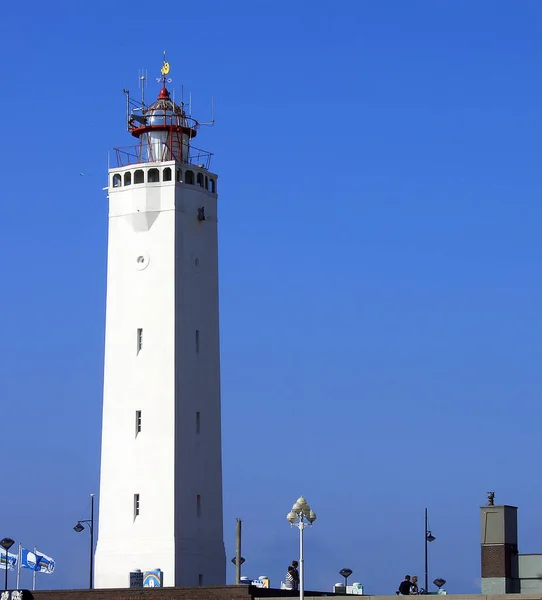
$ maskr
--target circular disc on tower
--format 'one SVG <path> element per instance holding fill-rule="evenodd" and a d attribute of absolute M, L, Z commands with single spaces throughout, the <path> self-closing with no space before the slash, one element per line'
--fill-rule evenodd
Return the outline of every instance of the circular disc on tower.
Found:
<path fill-rule="evenodd" d="M 142 270 L 146 269 L 150 261 L 150 257 L 149 257 L 148 253 L 143 251 L 136 254 L 135 265 L 136 269 L 138 270 Z"/>

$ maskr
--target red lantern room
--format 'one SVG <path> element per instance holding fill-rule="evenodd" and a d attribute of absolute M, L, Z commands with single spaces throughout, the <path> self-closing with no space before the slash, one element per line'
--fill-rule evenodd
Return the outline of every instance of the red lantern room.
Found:
<path fill-rule="evenodd" d="M 161 162 L 175 160 L 181 163 L 205 163 L 199 166 L 209 168 L 211 154 L 192 147 L 191 142 L 196 136 L 200 123 L 186 114 L 184 102 L 179 105 L 174 102 L 165 84 L 171 81 L 167 76 L 170 70 L 169 64 L 165 59 L 161 71 L 161 77 L 157 80 L 163 84 L 157 99 L 151 106 L 146 106 L 142 98 L 141 104 L 134 103 L 129 96 L 129 92 L 125 90 L 127 106 L 127 116 L 128 130 L 139 142 L 138 146 L 129 150 L 125 148 L 117 148 L 117 161 L 119 166 L 136 162 Z M 141 77 L 143 85 L 146 77 Z"/>
<path fill-rule="evenodd" d="M 183 109 L 172 101 L 169 91 L 164 86 L 161 90 L 157 100 L 148 107 L 142 109 L 142 118 L 135 119 L 133 114 L 129 124 L 131 134 L 139 140 L 149 162 L 176 160 L 180 162 L 188 162 L 190 142 L 197 134 L 197 122 L 187 117 Z"/>

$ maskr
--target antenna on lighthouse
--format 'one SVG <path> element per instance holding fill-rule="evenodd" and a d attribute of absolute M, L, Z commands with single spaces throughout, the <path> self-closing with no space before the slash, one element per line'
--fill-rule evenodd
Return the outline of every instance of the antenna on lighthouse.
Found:
<path fill-rule="evenodd" d="M 130 131 L 130 93 L 128 89 L 123 89 L 123 93 L 125 94 L 126 100 L 126 115 L 127 131 Z M 109 168 L 109 157 L 108 159 L 108 170 Z"/>
<path fill-rule="evenodd" d="M 211 121 L 207 122 L 202 122 L 198 124 L 208 126 L 213 126 L 215 123 L 214 101 L 214 96 L 212 96 L 211 99 Z"/>
<path fill-rule="evenodd" d="M 147 71 L 146 69 L 144 73 L 143 72 L 142 68 L 139 72 L 138 81 L 139 79 L 139 86 L 141 89 L 141 104 L 143 108 L 145 105 L 144 99 L 145 97 L 145 90 L 147 83 L 148 78 Z"/>

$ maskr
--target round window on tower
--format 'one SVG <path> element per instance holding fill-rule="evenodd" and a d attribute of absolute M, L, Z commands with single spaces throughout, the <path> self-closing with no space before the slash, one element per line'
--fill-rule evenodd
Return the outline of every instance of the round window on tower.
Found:
<path fill-rule="evenodd" d="M 144 252 L 141 252 L 136 255 L 136 265 L 135 265 L 137 270 L 143 270 L 148 267 L 149 261 L 149 257 L 148 253 Z"/>

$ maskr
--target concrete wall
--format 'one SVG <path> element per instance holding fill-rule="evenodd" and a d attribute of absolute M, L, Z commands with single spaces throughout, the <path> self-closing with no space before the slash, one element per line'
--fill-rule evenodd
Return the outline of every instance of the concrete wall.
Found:
<path fill-rule="evenodd" d="M 519 577 L 522 579 L 542 579 L 542 554 L 523 554 L 519 556 Z"/>
<path fill-rule="evenodd" d="M 528 554 L 526 555 L 519 555 L 519 566 L 520 588 L 521 593 L 538 593 L 542 594 L 542 555 L 538 554 Z"/>
<path fill-rule="evenodd" d="M 282 590 L 262 590 L 246 585 L 235 586 L 188 588 L 166 588 L 91 590 L 74 590 L 40 591 L 33 592 L 35 600 L 256 600 L 260 598 L 267 600 L 282 600 L 289 597 L 299 597 L 299 593 Z M 542 600 L 542 594 L 490 595 L 473 595 L 447 595 L 442 599 L 460 600 Z M 320 600 L 326 593 L 309 592 L 304 600 Z M 397 595 L 391 596 L 364 596 L 373 600 L 397 600 Z M 339 597 L 329 592 L 329 596 Z"/>
<path fill-rule="evenodd" d="M 443 600 L 526 600 L 542 600 L 542 594 L 538 593 L 533 593 L 529 594 L 513 594 L 491 595 L 475 595 L 449 594 L 441 596 L 434 595 L 433 598 L 440 598 Z M 372 600 L 397 600 L 399 596 L 395 595 L 391 596 L 383 595 L 381 596 L 375 595 L 353 596 L 350 595 L 346 596 L 335 596 L 335 598 L 341 597 L 350 600 L 354 598 L 369 598 Z M 280 600 L 286 596 L 265 596 L 265 600 Z M 305 596 L 305 600 L 320 600 L 322 596 L 310 596 Z M 259 598 L 258 593 L 256 591 L 253 598 Z M 330 592 L 329 596 L 334 596 Z"/>
<path fill-rule="evenodd" d="M 542 600 L 542 594 L 538 593 L 531 594 L 482 595 L 484 594 L 476 595 L 449 594 L 441 596 L 434 595 L 433 598 L 440 598 L 443 600 L 526 600 Z M 347 596 L 335 596 L 335 598 L 340 597 L 350 600 L 354 598 L 369 598 L 372 600 L 398 600 L 398 595 L 389 596 L 385 595 L 380 596 L 376 595 L 353 596 L 349 595 Z M 280 600 L 286 596 L 265 596 L 265 600 Z M 310 596 L 305 596 L 305 600 L 320 600 L 322 596 Z M 257 590 L 254 595 L 254 598 L 259 598 Z M 334 596 L 330 592 L 329 596 Z"/>
<path fill-rule="evenodd" d="M 175 338 L 175 183 L 164 184 L 139 184 L 109 189 L 109 217 L 106 322 L 99 529 L 96 557 L 95 585 L 99 588 L 128 587 L 130 570 L 162 568 L 166 584 L 174 585 L 175 503 L 174 489 L 175 449 L 175 365 L 174 360 Z M 142 410 L 142 432 L 136 435 L 135 410 Z M 134 518 L 134 493 L 140 496 L 140 515 Z M 137 328 L 143 328 L 141 351 L 137 347 Z"/>
<path fill-rule="evenodd" d="M 507 588 L 511 584 L 507 578 L 481 578 L 481 590 L 482 594 L 501 595 L 507 593 Z"/>
<path fill-rule="evenodd" d="M 225 557 L 223 540 L 218 289 L 217 196 L 202 187 L 175 180 L 179 168 L 211 176 L 216 183 L 217 176 L 202 169 L 170 162 L 135 165 L 109 171 L 109 229 L 101 480 L 95 580 L 96 588 L 128 588 L 130 571 L 162 568 L 165 586 L 225 584 Z M 113 186 L 117 174 L 123 184 L 126 172 L 132 173 L 132 185 Z M 160 171 L 160 182 L 147 182 L 149 169 Z M 134 184 L 136 169 L 145 173 L 145 183 Z M 134 494 L 139 494 L 139 515 L 134 515 Z M 136 432 L 136 413 L 141 410 L 141 432 Z M 163 169 L 172 169 L 171 181 L 163 181 Z M 198 221 L 199 207 L 205 207 L 206 221 Z M 143 329 L 142 346 L 138 348 L 137 329 Z"/>
<path fill-rule="evenodd" d="M 518 541 L 517 528 L 517 507 L 505 505 L 499 506 L 485 506 L 481 507 L 481 544 L 512 544 L 517 545 Z"/>
<path fill-rule="evenodd" d="M 123 589 L 77 590 L 57 590 L 32 592 L 36 600 L 252 600 L 248 584 L 240 586 L 192 587 L 164 588 Z"/>
<path fill-rule="evenodd" d="M 519 555 L 518 547 L 517 507 L 504 505 L 500 506 L 481 506 L 481 582 L 482 594 L 496 595 L 500 594 L 533 593 L 542 593 L 542 555 L 535 554 Z"/>
<path fill-rule="evenodd" d="M 520 587 L 518 570 L 517 523 L 517 507 L 505 505 L 496 506 L 490 505 L 481 507 L 481 579 L 482 594 L 502 594 L 519 593 Z"/>

